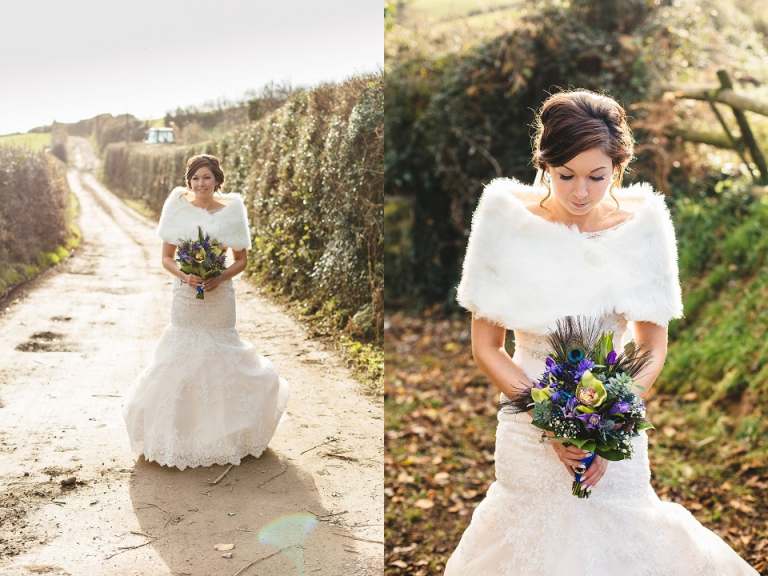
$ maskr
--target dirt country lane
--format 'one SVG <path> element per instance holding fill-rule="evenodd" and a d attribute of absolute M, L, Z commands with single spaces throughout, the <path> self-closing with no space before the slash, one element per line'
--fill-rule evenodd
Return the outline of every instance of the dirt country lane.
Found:
<path fill-rule="evenodd" d="M 71 258 L 1 304 L 0 323 L 0 575 L 40 574 L 81 576 L 160 575 L 218 576 L 375 575 L 383 573 L 383 414 L 382 403 L 358 393 L 359 387 L 336 354 L 308 337 L 305 329 L 272 303 L 260 297 L 250 281 L 236 279 L 238 329 L 242 339 L 253 343 L 291 384 L 287 416 L 261 458 L 249 457 L 213 484 L 227 467 L 219 466 L 180 470 L 151 463 L 131 455 L 121 412 L 122 399 L 134 378 L 149 362 L 156 342 L 169 320 L 172 277 L 160 267 L 161 240 L 154 233 L 155 223 L 137 215 L 96 180 L 98 161 L 86 139 L 72 137 L 68 181 L 79 202 L 83 243 Z"/>

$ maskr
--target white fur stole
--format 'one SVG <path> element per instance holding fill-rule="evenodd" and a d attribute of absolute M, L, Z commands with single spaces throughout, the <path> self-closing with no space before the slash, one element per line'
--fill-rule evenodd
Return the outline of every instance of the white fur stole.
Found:
<path fill-rule="evenodd" d="M 233 193 L 216 196 L 216 200 L 226 206 L 213 213 L 191 204 L 186 195 L 194 196 L 191 191 L 183 187 L 176 187 L 170 193 L 164 204 L 156 232 L 163 240 L 171 244 L 178 245 L 184 240 L 197 237 L 197 227 L 201 227 L 203 232 L 222 245 L 237 250 L 251 249 L 251 239 L 246 210 L 241 196 Z"/>
<path fill-rule="evenodd" d="M 472 219 L 472 227 L 457 296 L 458 303 L 476 315 L 511 329 L 542 334 L 555 327 L 557 320 L 568 315 L 598 317 L 612 313 L 623 314 L 627 320 L 648 321 L 664 326 L 672 319 L 682 317 L 683 312 L 673 225 L 662 195 L 655 193 L 649 184 L 638 184 L 614 191 L 623 209 L 633 213 L 628 221 L 596 238 L 580 233 L 577 228 L 549 222 L 527 210 L 525 206 L 541 200 L 546 192 L 504 177 L 493 181 L 485 188 Z"/>

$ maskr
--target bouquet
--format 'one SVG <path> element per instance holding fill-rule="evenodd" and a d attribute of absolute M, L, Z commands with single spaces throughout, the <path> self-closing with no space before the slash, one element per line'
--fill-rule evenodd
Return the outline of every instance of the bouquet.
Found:
<path fill-rule="evenodd" d="M 226 253 L 219 248 L 218 244 L 212 241 L 208 235 L 203 233 L 202 229 L 198 227 L 198 240 L 186 239 L 181 239 L 175 261 L 179 263 L 181 271 L 187 274 L 194 274 L 204 279 L 210 277 L 220 276 L 225 267 Z M 204 290 L 198 285 L 196 299 L 204 299 Z"/>
<path fill-rule="evenodd" d="M 645 417 L 644 403 L 631 389 L 635 378 L 650 362 L 652 353 L 633 342 L 628 343 L 619 355 L 613 348 L 613 333 L 600 333 L 597 321 L 587 321 L 580 318 L 567 317 L 557 323 L 557 329 L 548 334 L 549 356 L 546 360 L 546 368 L 541 378 L 502 404 L 502 408 L 511 407 L 514 413 L 526 412 L 532 408 L 532 424 L 545 431 L 555 432 L 551 440 L 578 447 L 592 454 L 583 460 L 584 467 L 577 468 L 572 493 L 580 498 L 589 497 L 590 492 L 581 486 L 581 478 L 596 454 L 612 462 L 632 458 L 631 439 L 641 431 L 653 427 Z"/>

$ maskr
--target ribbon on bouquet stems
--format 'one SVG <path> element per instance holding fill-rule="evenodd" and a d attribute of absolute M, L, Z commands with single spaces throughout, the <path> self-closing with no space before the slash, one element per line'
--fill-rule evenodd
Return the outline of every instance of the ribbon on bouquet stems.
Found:
<path fill-rule="evenodd" d="M 572 493 L 580 498 L 589 498 L 591 491 L 584 489 L 581 485 L 581 480 L 583 475 L 594 460 L 595 454 L 593 453 L 581 460 L 583 466 L 574 469 L 575 477 L 572 488 Z"/>

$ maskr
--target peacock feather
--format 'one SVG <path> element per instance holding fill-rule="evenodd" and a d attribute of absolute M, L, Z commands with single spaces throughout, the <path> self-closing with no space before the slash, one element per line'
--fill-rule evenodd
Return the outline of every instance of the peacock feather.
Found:
<path fill-rule="evenodd" d="M 572 371 L 563 371 L 560 379 L 572 388 L 577 385 L 582 372 L 577 369 L 581 363 L 589 361 L 589 365 L 602 365 L 606 376 L 620 372 L 626 373 L 634 380 L 651 361 L 652 353 L 642 345 L 630 342 L 625 345 L 624 351 L 617 355 L 615 361 L 608 366 L 605 358 L 613 349 L 613 333 L 601 333 L 599 320 L 580 316 L 567 316 L 557 322 L 557 327 L 548 334 L 549 355 L 552 360 L 547 360 L 547 368 L 541 381 L 546 380 L 551 372 L 565 366 L 572 366 Z M 513 395 L 501 403 L 501 410 L 506 408 L 515 414 L 529 411 L 533 404 L 530 382 L 517 389 Z"/>
<path fill-rule="evenodd" d="M 549 333 L 547 340 L 550 348 L 550 355 L 557 364 L 571 363 L 576 364 L 583 359 L 593 357 L 601 334 L 599 320 L 578 316 L 569 316 L 557 321 L 557 328 Z"/>

